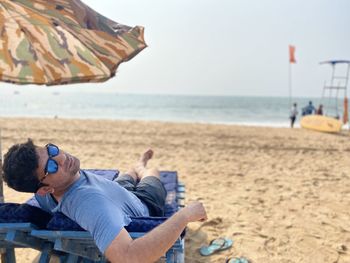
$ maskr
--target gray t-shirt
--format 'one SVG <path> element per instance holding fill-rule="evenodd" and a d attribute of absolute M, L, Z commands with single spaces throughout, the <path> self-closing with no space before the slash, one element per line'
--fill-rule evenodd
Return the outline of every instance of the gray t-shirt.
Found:
<path fill-rule="evenodd" d="M 98 248 L 104 253 L 107 248 L 119 233 L 123 227 L 128 225 L 131 221 L 130 216 L 148 216 L 149 214 L 147 207 L 132 193 L 128 191 L 117 183 L 104 178 L 87 171 L 81 171 L 79 179 L 68 189 L 59 203 L 54 200 L 51 195 L 41 196 L 37 194 L 35 196 L 41 208 L 49 212 L 61 212 L 79 224 L 83 228 L 90 232 L 94 239 Z"/>

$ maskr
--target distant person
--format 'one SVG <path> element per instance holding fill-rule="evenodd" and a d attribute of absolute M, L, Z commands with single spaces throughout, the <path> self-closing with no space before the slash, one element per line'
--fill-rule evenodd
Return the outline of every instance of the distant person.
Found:
<path fill-rule="evenodd" d="M 312 101 L 309 101 L 309 104 L 302 109 L 302 116 L 310 115 L 316 113 L 316 108 L 313 106 Z"/>
<path fill-rule="evenodd" d="M 290 112 L 291 128 L 293 128 L 296 118 L 298 114 L 297 107 L 297 103 L 294 103 L 292 107 Z"/>
<path fill-rule="evenodd" d="M 324 105 L 320 104 L 316 112 L 317 115 L 323 115 L 323 106 Z"/>

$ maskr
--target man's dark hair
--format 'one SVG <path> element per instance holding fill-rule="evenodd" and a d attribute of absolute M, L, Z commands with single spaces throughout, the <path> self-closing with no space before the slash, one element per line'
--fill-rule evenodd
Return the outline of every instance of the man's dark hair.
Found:
<path fill-rule="evenodd" d="M 35 146 L 32 140 L 28 139 L 27 143 L 13 145 L 4 156 L 4 162 L 2 167 L 4 174 L 4 180 L 8 186 L 18 191 L 23 192 L 35 193 L 38 190 L 39 180 L 37 176 L 36 171 L 39 165 L 39 159 L 37 154 L 35 150 Z"/>

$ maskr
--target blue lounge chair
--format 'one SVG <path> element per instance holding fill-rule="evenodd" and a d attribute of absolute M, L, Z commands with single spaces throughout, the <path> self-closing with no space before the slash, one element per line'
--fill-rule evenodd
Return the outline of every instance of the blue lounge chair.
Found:
<path fill-rule="evenodd" d="M 76 223 L 60 213 L 55 213 L 52 217 L 42 210 L 34 206 L 26 204 L 14 204 L 6 203 L 0 205 L 0 239 L 0 248 L 3 252 L 2 257 L 4 262 L 9 263 L 16 263 L 14 249 L 20 247 L 37 249 L 41 252 L 39 263 L 49 262 L 51 255 L 58 256 L 61 262 L 82 262 L 86 263 L 95 262 L 99 262 L 103 263 L 107 262 L 106 258 L 100 252 L 96 246 L 90 234 L 82 228 Z M 137 238 L 143 236 L 149 231 L 163 222 L 183 205 L 184 193 L 185 187 L 177 181 L 177 172 L 161 171 L 161 179 L 167 191 L 167 195 L 165 211 L 165 217 L 144 217 L 132 218 L 130 225 L 126 227 L 132 238 Z M 165 255 L 166 263 L 184 263 L 184 232 Z M 118 172 L 114 170 L 89 170 L 91 171 L 112 180 L 118 176 Z"/>

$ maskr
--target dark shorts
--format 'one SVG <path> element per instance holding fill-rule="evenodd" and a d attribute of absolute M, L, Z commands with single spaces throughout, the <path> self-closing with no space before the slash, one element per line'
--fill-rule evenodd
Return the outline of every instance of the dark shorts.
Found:
<path fill-rule="evenodd" d="M 158 216 L 156 217 L 164 216 L 164 209 L 166 197 L 167 193 L 162 183 L 159 178 L 152 176 L 148 176 L 144 178 L 137 184 L 134 179 L 128 174 L 123 174 L 119 176 L 114 180 L 117 182 L 123 187 L 137 196 L 148 208 L 150 216 Z"/>

